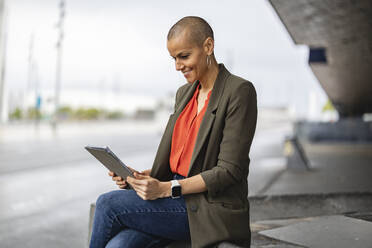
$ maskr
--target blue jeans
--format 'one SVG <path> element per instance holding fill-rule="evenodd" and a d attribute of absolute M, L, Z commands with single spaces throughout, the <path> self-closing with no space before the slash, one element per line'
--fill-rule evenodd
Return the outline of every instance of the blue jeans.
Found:
<path fill-rule="evenodd" d="M 100 248 L 107 247 L 111 248 L 142 247 L 163 247 L 175 240 L 190 240 L 190 233 L 186 205 L 183 197 L 175 199 L 170 197 L 153 200 L 144 200 L 138 196 L 134 190 L 116 190 L 100 195 L 97 200 L 90 244 L 90 248 Z M 185 177 L 175 174 L 173 179 L 181 179 Z"/>

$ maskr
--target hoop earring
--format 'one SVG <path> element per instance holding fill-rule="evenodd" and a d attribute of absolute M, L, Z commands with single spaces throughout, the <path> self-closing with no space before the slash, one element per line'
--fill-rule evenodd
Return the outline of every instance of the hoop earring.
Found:
<path fill-rule="evenodd" d="M 211 63 L 210 55 L 207 55 L 207 60 L 206 58 L 207 62 L 206 60 L 207 64 L 207 67 L 210 67 Z"/>

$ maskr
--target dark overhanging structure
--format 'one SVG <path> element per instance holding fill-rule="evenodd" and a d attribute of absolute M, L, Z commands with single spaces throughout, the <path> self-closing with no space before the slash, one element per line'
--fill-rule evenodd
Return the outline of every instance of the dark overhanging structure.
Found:
<path fill-rule="evenodd" d="M 365 113 L 372 113 L 372 1 L 367 0 L 274 0 L 269 1 L 289 33 L 295 44 L 301 44 L 308 45 L 310 49 L 309 60 L 309 64 L 316 77 L 341 117 L 360 117 Z"/>
<path fill-rule="evenodd" d="M 313 142 L 326 141 L 372 142 L 372 122 L 364 121 L 362 117 L 367 113 L 372 113 L 372 0 L 268 0 L 284 25 L 295 44 L 301 44 L 309 46 L 309 65 L 328 97 L 339 114 L 339 120 L 334 123 L 299 122 L 295 124 L 295 135 Z"/>

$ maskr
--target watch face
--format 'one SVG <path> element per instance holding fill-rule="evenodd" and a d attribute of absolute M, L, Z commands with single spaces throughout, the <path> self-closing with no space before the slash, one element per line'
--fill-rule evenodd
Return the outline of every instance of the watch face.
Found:
<path fill-rule="evenodd" d="M 176 186 L 172 187 L 172 197 L 180 197 L 181 195 L 181 186 Z"/>

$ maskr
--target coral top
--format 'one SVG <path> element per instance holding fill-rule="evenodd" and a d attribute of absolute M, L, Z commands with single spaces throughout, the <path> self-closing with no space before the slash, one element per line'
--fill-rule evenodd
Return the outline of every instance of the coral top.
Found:
<path fill-rule="evenodd" d="M 171 151 L 169 160 L 172 173 L 173 172 L 179 174 L 185 177 L 187 176 L 191 160 L 192 155 L 196 140 L 199 129 L 201 123 L 209 102 L 210 95 L 212 90 L 208 93 L 207 98 L 203 107 L 199 114 L 197 114 L 197 107 L 198 109 L 197 99 L 200 87 L 201 87 L 200 83 L 199 83 L 192 98 L 190 100 L 178 118 L 175 124 L 172 137 Z"/>

